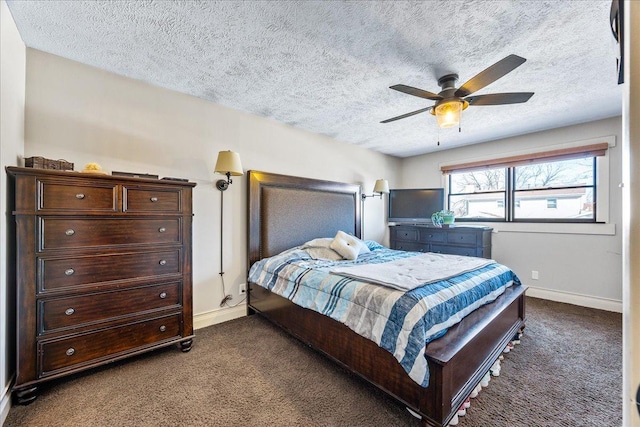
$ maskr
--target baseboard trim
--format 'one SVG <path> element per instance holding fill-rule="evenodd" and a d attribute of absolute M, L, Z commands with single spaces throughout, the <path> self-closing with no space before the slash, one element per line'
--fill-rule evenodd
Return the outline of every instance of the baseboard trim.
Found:
<path fill-rule="evenodd" d="M 11 393 L 8 387 L 4 389 L 4 394 L 0 400 L 0 426 L 3 426 L 5 422 L 11 407 Z"/>
<path fill-rule="evenodd" d="M 243 303 L 235 307 L 209 311 L 207 312 L 194 315 L 194 329 L 199 329 L 221 323 L 246 316 L 246 304 Z"/>
<path fill-rule="evenodd" d="M 560 291 L 528 286 L 527 292 L 527 296 L 559 302 L 592 308 L 608 311 L 622 313 L 622 301 L 584 295 Z"/>

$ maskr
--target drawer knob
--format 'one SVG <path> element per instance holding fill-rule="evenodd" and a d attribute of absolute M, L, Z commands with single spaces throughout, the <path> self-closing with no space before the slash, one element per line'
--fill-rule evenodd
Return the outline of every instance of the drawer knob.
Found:
<path fill-rule="evenodd" d="M 166 228 L 165 227 L 161 227 L 157 230 L 161 233 L 162 233 L 166 232 Z"/>
<path fill-rule="evenodd" d="M 159 296 L 161 299 L 165 299 L 167 297 L 167 293 L 165 292 L 161 292 L 159 295 Z"/>
<path fill-rule="evenodd" d="M 166 331 L 166 327 L 167 326 L 164 325 L 160 326 L 159 330 L 162 332 L 165 332 Z"/>
<path fill-rule="evenodd" d="M 75 197 L 78 199 L 84 199 L 85 197 L 86 196 L 82 193 L 77 193 Z"/>
<path fill-rule="evenodd" d="M 65 270 L 65 275 L 70 276 L 74 274 L 75 272 L 76 271 L 72 268 L 70 268 Z"/>
<path fill-rule="evenodd" d="M 432 238 L 434 236 L 431 234 L 429 234 L 429 238 Z"/>
<path fill-rule="evenodd" d="M 66 350 L 66 354 L 67 356 L 71 356 L 75 353 L 75 349 L 74 348 L 70 348 Z"/>
<path fill-rule="evenodd" d="M 67 236 L 71 236 L 75 234 L 75 231 L 73 229 L 69 229 L 65 231 L 65 233 Z"/>
<path fill-rule="evenodd" d="M 167 261 L 163 259 L 159 261 L 159 264 L 163 266 L 166 265 Z"/>
<path fill-rule="evenodd" d="M 157 202 L 158 200 L 158 198 L 156 197 L 151 197 L 150 200 L 152 202 Z"/>
<path fill-rule="evenodd" d="M 73 308 L 69 308 L 65 310 L 65 314 L 69 316 L 75 313 L 75 310 Z"/>

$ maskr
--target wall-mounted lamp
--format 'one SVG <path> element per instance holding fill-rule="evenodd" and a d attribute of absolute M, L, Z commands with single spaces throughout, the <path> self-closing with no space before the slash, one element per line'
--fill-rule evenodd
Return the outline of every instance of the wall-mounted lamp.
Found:
<path fill-rule="evenodd" d="M 377 179 L 374 186 L 373 192 L 378 194 L 365 195 L 367 194 L 362 194 L 362 197 L 363 202 L 366 198 L 371 197 L 379 196 L 381 199 L 383 194 L 388 194 L 389 192 L 389 188 L 388 181 L 384 179 Z"/>
<path fill-rule="evenodd" d="M 232 299 L 231 295 L 226 293 L 224 280 L 223 261 L 223 211 L 223 192 L 228 189 L 229 186 L 232 182 L 231 176 L 239 176 L 243 175 L 243 171 L 239 154 L 231 151 L 220 151 L 217 160 L 214 172 L 220 174 L 226 175 L 227 180 L 221 179 L 216 182 L 216 188 L 221 191 L 220 216 L 220 273 L 224 296 L 219 307 L 223 307 L 228 301 Z"/>
<path fill-rule="evenodd" d="M 243 171 L 239 154 L 232 151 L 220 151 L 217 160 L 214 172 L 220 174 L 227 175 L 227 181 L 221 179 L 216 182 L 216 188 L 221 191 L 225 191 L 232 182 L 231 176 L 239 176 L 243 175 Z"/>
<path fill-rule="evenodd" d="M 375 183 L 373 191 L 374 194 L 368 195 L 363 193 L 361 197 L 362 202 L 363 202 L 362 206 L 361 217 L 361 238 L 365 239 L 364 238 L 364 201 L 369 197 L 373 197 L 378 196 L 382 199 L 383 194 L 389 194 L 389 188 L 388 181 L 384 179 L 378 179 Z"/>

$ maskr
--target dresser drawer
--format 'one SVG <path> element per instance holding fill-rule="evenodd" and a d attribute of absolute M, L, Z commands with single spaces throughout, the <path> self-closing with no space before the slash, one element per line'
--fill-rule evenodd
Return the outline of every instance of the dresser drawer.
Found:
<path fill-rule="evenodd" d="M 472 232 L 456 232 L 447 234 L 447 242 L 450 243 L 460 244 L 475 245 L 476 243 L 476 233 Z"/>
<path fill-rule="evenodd" d="M 181 314 L 175 315 L 152 319 L 131 324 L 70 337 L 63 339 L 38 342 L 38 377 L 41 378 L 61 371 L 68 370 L 85 365 L 111 359 L 120 355 L 158 343 L 180 338 Z"/>
<path fill-rule="evenodd" d="M 420 229 L 420 241 L 425 242 L 445 242 L 445 233 L 440 230 L 430 229 Z"/>
<path fill-rule="evenodd" d="M 63 248 L 75 248 L 117 245 L 154 244 L 169 243 L 181 243 L 181 218 L 151 219 L 140 218 L 134 219 L 92 219 L 49 217 L 40 217 L 39 224 L 41 235 L 41 250 Z"/>
<path fill-rule="evenodd" d="M 65 328 L 75 327 L 116 318 L 120 318 L 146 311 L 179 306 L 181 302 L 181 289 L 180 282 L 174 282 L 150 286 L 109 292 L 95 293 L 71 297 L 39 300 L 38 305 L 39 333 L 43 333 Z"/>
<path fill-rule="evenodd" d="M 173 249 L 164 251 L 135 252 L 72 257 L 48 258 L 39 258 L 37 263 L 38 269 L 38 291 L 42 292 L 95 284 L 120 280 L 162 276 L 170 274 L 181 274 L 182 249 Z"/>
<path fill-rule="evenodd" d="M 458 246 L 438 245 L 431 245 L 431 251 L 436 253 L 440 253 L 456 255 L 471 256 L 478 256 L 476 247 L 462 247 Z"/>
<path fill-rule="evenodd" d="M 111 212 L 117 211 L 117 185 L 109 183 L 98 183 L 84 184 L 80 182 L 69 183 L 60 181 L 42 179 L 44 180 L 38 180 L 38 205 L 37 210 L 45 212 L 51 210 L 77 212 L 88 211 Z"/>
<path fill-rule="evenodd" d="M 407 251 L 420 252 L 428 252 L 429 245 L 421 244 L 419 243 L 399 241 L 395 241 L 394 247 L 392 249 Z"/>
<path fill-rule="evenodd" d="M 181 202 L 181 198 L 182 190 L 178 188 L 174 189 L 147 187 L 131 187 L 123 186 L 123 211 L 128 212 L 166 212 L 177 213 L 182 211 Z"/>
<path fill-rule="evenodd" d="M 401 227 L 397 227 L 395 230 L 395 235 L 396 239 L 400 240 L 409 241 L 418 241 L 419 239 L 419 234 L 417 229 L 405 228 Z"/>

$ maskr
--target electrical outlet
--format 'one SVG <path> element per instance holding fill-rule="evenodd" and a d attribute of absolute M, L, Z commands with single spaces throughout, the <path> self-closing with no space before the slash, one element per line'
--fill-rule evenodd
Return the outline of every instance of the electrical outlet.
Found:
<path fill-rule="evenodd" d="M 539 272 L 535 270 L 533 270 L 532 273 L 532 279 L 534 280 L 538 280 L 539 278 Z"/>
<path fill-rule="evenodd" d="M 246 291 L 246 285 L 247 284 L 243 283 L 239 285 L 239 293 L 240 295 L 245 293 Z"/>

